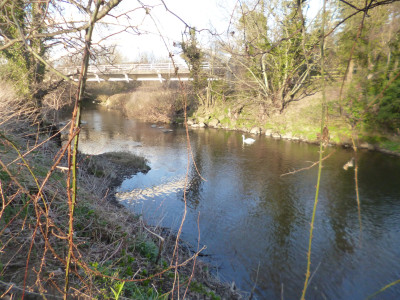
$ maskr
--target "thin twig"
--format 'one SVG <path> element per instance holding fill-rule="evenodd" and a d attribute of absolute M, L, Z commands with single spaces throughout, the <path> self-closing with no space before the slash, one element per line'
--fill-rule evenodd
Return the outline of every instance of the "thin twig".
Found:
<path fill-rule="evenodd" d="M 0 284 L 5 286 L 10 288 L 9 289 L 9 290 L 2 295 L 1 294 L 0 298 L 4 296 L 10 289 L 11 286 L 11 289 L 16 289 L 22 291 L 23 291 L 23 288 L 17 286 L 13 283 L 7 283 L 3 281 L 0 280 Z M 38 293 L 29 291 L 25 291 L 26 294 L 41 296 L 44 294 L 42 294 Z M 60 297 L 59 297 L 55 295 L 46 294 L 43 295 L 51 297 L 53 298 L 62 299 L 64 298 Z"/>
<path fill-rule="evenodd" d="M 378 291 L 371 295 L 367 297 L 367 300 L 374 298 L 374 297 L 383 292 L 387 289 L 395 285 L 400 283 L 400 279 L 395 281 L 394 281 L 388 284 L 382 288 Z"/>
<path fill-rule="evenodd" d="M 283 176 L 295 174 L 302 171 L 308 170 L 319 164 L 319 160 L 315 162 L 314 162 L 308 167 L 306 167 L 296 170 L 286 173 L 280 175 L 280 177 L 284 177 Z M 327 159 L 333 154 L 337 151 L 335 150 L 333 150 L 333 151 L 323 158 L 322 157 L 322 161 L 326 160 Z"/>
<path fill-rule="evenodd" d="M 144 229 L 158 238 L 160 241 L 158 254 L 156 259 L 155 264 L 159 264 L 158 263 L 161 257 L 161 253 L 163 249 L 163 247 L 165 240 L 163 237 L 154 232 L 153 232 L 150 230 L 143 224 Z"/>
<path fill-rule="evenodd" d="M 313 236 L 313 232 L 315 221 L 317 207 L 318 201 L 321 178 L 323 157 L 324 142 L 322 138 L 325 126 L 326 104 L 326 94 L 325 71 L 325 56 L 324 49 L 325 39 L 324 34 L 326 18 L 325 14 L 326 8 L 326 0 L 323 0 L 323 18 L 322 23 L 321 46 L 321 68 L 322 72 L 321 76 L 322 84 L 322 97 L 323 95 L 321 114 L 321 130 L 320 134 L 321 138 L 320 140 L 319 159 L 319 163 L 315 196 L 310 227 L 310 231 L 308 244 L 307 261 L 307 267 L 303 290 L 301 296 L 301 300 L 305 299 L 307 289 L 310 276 L 311 258 L 312 244 Z"/>

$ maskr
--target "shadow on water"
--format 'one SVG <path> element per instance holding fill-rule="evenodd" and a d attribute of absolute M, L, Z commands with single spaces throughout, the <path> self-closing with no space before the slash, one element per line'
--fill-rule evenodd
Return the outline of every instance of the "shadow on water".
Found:
<path fill-rule="evenodd" d="M 147 158 L 152 168 L 146 175 L 139 174 L 124 181 L 119 190 L 119 200 L 132 210 L 142 214 L 148 222 L 177 229 L 183 210 L 183 195 L 185 184 L 188 207 L 188 213 L 182 236 L 192 244 L 197 244 L 197 216 L 200 211 L 201 244 L 206 244 L 210 261 L 218 267 L 218 275 L 227 280 L 233 280 L 242 289 L 250 291 L 257 277 L 256 295 L 259 299 L 300 298 L 306 267 L 309 227 L 314 198 L 317 170 L 313 169 L 287 176 L 281 177 L 283 173 L 308 166 L 318 159 L 318 146 L 258 137 L 253 145 L 243 145 L 240 133 L 220 130 L 202 129 L 190 131 L 191 145 L 197 168 L 190 161 L 188 175 L 186 180 L 188 165 L 187 142 L 184 128 L 167 126 L 172 132 L 164 133 L 163 129 L 133 120 L 126 120 L 115 112 L 86 109 L 83 114 L 83 120 L 88 122 L 82 128 L 81 150 L 91 155 L 111 151 L 129 151 Z M 346 171 L 341 167 L 353 156 L 350 150 L 337 149 L 330 159 L 324 162 L 322 183 L 315 227 L 312 254 L 312 277 L 307 297 L 311 299 L 363 299 L 388 283 L 400 277 L 400 162 L 399 158 L 372 152 L 360 152 L 359 181 L 363 227 L 361 232 L 359 227 L 354 187 L 354 173 L 352 169 Z M 391 299 L 400 293 L 400 287 L 396 286 L 381 295 L 379 299 Z"/>

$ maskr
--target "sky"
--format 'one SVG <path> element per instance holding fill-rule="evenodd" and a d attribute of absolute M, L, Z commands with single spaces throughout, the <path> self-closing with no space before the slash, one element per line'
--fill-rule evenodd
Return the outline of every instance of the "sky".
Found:
<path fill-rule="evenodd" d="M 173 46 L 173 42 L 178 42 L 182 41 L 182 34 L 185 30 L 186 25 L 193 26 L 198 30 L 211 28 L 218 33 L 226 33 L 229 22 L 229 18 L 238 0 L 165 0 L 168 9 L 176 15 L 169 13 L 159 0 L 148 0 L 144 2 L 154 7 L 150 11 L 151 18 L 149 15 L 145 15 L 144 10 L 137 11 L 131 14 L 131 24 L 136 24 L 140 27 L 142 31 L 148 31 L 148 34 L 139 35 L 128 33 L 117 35 L 106 41 L 110 44 L 117 44 L 119 52 L 127 59 L 135 59 L 139 55 L 145 53 L 152 54 L 156 57 L 163 58 L 167 58 L 169 51 L 177 55 L 180 49 Z M 118 11 L 126 11 L 137 6 L 137 2 L 133 0 L 126 0 L 118 7 Z M 206 31 L 200 33 L 199 39 L 202 43 L 206 43 L 209 35 Z M 164 41 L 160 38 L 160 34 L 164 37 Z M 121 19 L 121 23 L 127 22 Z M 182 19 L 180 21 L 177 16 Z"/>
<path fill-rule="evenodd" d="M 149 32 L 149 34 L 141 35 L 123 34 L 110 39 L 109 43 L 118 45 L 117 49 L 122 55 L 127 60 L 137 59 L 141 54 L 145 53 L 153 55 L 157 58 L 168 58 L 169 51 L 179 57 L 179 48 L 173 46 L 173 42 L 178 42 L 182 41 L 182 34 L 185 30 L 186 24 L 196 27 L 197 30 L 209 29 L 213 32 L 226 36 L 230 30 L 229 26 L 233 12 L 238 5 L 239 0 L 163 0 L 170 11 L 177 16 L 167 12 L 161 0 L 146 0 L 143 2 L 153 7 L 150 11 L 151 18 L 144 14 L 144 10 L 138 11 L 132 14 L 132 22 L 140 23 L 140 28 Z M 309 0 L 307 16 L 311 18 L 316 15 L 322 5 L 322 0 Z M 124 0 L 118 10 L 125 11 L 131 9 L 137 6 L 136 0 Z M 200 43 L 205 44 L 210 40 L 210 33 L 205 30 L 199 33 L 198 36 Z M 160 38 L 160 34 L 164 37 L 164 41 Z M 176 16 L 182 19 L 180 21 Z"/>
<path fill-rule="evenodd" d="M 200 31 L 197 35 L 200 44 L 206 45 L 211 37 L 210 31 L 221 35 L 222 38 L 227 37 L 232 28 L 230 24 L 232 15 L 239 4 L 239 0 L 163 0 L 170 13 L 166 9 L 161 0 L 123 0 L 116 8 L 111 11 L 112 17 L 105 17 L 101 21 L 104 25 L 97 26 L 95 31 L 94 42 L 101 40 L 102 44 L 109 46 L 116 45 L 116 50 L 125 62 L 137 61 L 143 55 L 158 60 L 167 60 L 170 52 L 178 61 L 182 62 L 179 56 L 180 48 L 172 44 L 182 42 L 182 35 L 187 25 L 194 27 Z M 309 0 L 308 17 L 315 15 L 321 6 L 321 0 Z M 74 11 L 67 11 L 69 15 L 62 15 L 68 20 L 83 18 Z M 139 5 L 139 1 L 146 5 L 148 12 Z M 127 25 L 131 26 L 128 30 Z"/>

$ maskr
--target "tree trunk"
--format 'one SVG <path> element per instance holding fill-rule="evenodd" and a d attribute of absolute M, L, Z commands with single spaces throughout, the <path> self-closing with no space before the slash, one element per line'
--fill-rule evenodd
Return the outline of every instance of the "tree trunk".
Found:
<path fill-rule="evenodd" d="M 346 79 L 346 83 L 350 83 L 352 81 L 354 70 L 354 61 L 352 58 L 349 63 L 348 72 L 347 70 Z"/>

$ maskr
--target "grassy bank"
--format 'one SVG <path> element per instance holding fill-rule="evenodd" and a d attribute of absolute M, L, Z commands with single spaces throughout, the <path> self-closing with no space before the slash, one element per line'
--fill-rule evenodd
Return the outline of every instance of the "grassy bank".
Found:
<path fill-rule="evenodd" d="M 318 93 L 298 102 L 294 102 L 282 113 L 268 115 L 259 104 L 252 104 L 240 105 L 236 102 L 221 102 L 217 103 L 211 108 L 200 107 L 189 119 L 189 124 L 193 126 L 206 126 L 231 130 L 236 130 L 258 134 L 264 134 L 270 137 L 315 143 L 319 142 L 318 138 L 320 130 L 322 94 Z M 348 147 L 352 145 L 352 139 L 354 137 L 357 147 L 372 150 L 377 150 L 389 153 L 400 154 L 400 135 L 388 132 L 373 130 L 360 124 L 353 129 L 349 120 L 339 114 L 337 107 L 338 90 L 337 87 L 331 87 L 327 93 L 328 100 L 327 117 L 327 125 L 330 137 L 330 143 L 333 145 L 340 145 Z"/>

